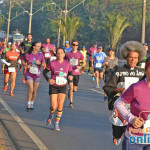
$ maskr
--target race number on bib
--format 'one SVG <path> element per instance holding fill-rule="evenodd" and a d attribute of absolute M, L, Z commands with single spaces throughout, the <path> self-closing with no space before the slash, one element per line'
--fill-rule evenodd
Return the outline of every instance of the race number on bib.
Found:
<path fill-rule="evenodd" d="M 102 64 L 100 63 L 96 63 L 96 67 L 101 68 L 102 66 Z"/>
<path fill-rule="evenodd" d="M 39 72 L 37 67 L 31 67 L 29 71 L 31 74 L 36 74 L 37 76 Z"/>
<path fill-rule="evenodd" d="M 16 72 L 16 71 L 15 67 L 8 67 L 8 72 Z"/>
<path fill-rule="evenodd" d="M 139 78 L 137 77 L 125 77 L 125 83 L 124 81 L 125 85 L 125 89 L 126 89 L 131 85 L 134 83 L 138 82 L 139 80 Z"/>
<path fill-rule="evenodd" d="M 63 77 L 56 77 L 56 84 L 59 85 L 63 85 L 67 84 L 67 79 Z"/>
<path fill-rule="evenodd" d="M 48 53 L 46 53 L 44 54 L 45 58 L 46 58 L 50 57 L 50 54 Z"/>
<path fill-rule="evenodd" d="M 70 59 L 70 62 L 72 66 L 78 66 L 78 59 Z"/>
<path fill-rule="evenodd" d="M 56 57 L 54 56 L 53 55 L 50 59 L 50 61 L 56 60 Z"/>

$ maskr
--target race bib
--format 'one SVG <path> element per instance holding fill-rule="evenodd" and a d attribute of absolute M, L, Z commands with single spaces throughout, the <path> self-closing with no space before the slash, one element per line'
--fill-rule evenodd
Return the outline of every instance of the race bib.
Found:
<path fill-rule="evenodd" d="M 16 71 L 15 67 L 8 67 L 8 72 L 16 72 Z"/>
<path fill-rule="evenodd" d="M 67 79 L 63 77 L 56 77 L 56 85 L 63 85 L 67 84 Z"/>
<path fill-rule="evenodd" d="M 50 56 L 50 54 L 48 53 L 46 53 L 44 54 L 45 58 L 49 58 Z"/>
<path fill-rule="evenodd" d="M 125 85 L 125 89 L 126 89 L 131 85 L 134 83 L 138 82 L 139 80 L 139 78 L 137 77 L 125 77 L 125 82 L 124 80 Z"/>
<path fill-rule="evenodd" d="M 38 75 L 39 73 L 38 68 L 36 67 L 31 67 L 29 71 L 31 74 L 35 74 Z"/>
<path fill-rule="evenodd" d="M 102 64 L 100 63 L 96 63 L 96 67 L 99 68 L 103 67 L 102 66 Z"/>
<path fill-rule="evenodd" d="M 54 56 L 53 55 L 50 59 L 50 61 L 56 60 L 56 57 Z"/>
<path fill-rule="evenodd" d="M 70 59 L 70 62 L 72 66 L 78 66 L 78 59 Z"/>
<path fill-rule="evenodd" d="M 142 69 L 145 69 L 145 63 L 142 63 L 141 66 Z"/>

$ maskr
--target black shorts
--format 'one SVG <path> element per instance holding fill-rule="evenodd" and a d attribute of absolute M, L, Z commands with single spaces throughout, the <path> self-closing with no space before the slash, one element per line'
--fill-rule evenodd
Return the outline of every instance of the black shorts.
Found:
<path fill-rule="evenodd" d="M 103 71 L 103 69 L 95 68 L 94 67 L 94 72 L 99 71 L 97 72 L 102 73 Z"/>
<path fill-rule="evenodd" d="M 49 95 L 63 93 L 61 94 L 66 94 L 66 91 L 67 85 L 63 86 L 57 86 L 49 85 Z"/>
<path fill-rule="evenodd" d="M 74 86 L 78 86 L 79 80 L 79 75 L 73 75 L 73 80 L 68 80 L 68 83 L 74 82 L 73 83 Z"/>
<path fill-rule="evenodd" d="M 89 61 L 89 67 L 92 67 L 92 61 Z M 93 61 L 93 65 L 94 67 L 94 63 Z"/>

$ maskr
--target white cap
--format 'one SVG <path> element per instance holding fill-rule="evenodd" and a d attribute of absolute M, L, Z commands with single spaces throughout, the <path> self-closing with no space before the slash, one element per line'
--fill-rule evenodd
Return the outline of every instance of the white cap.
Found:
<path fill-rule="evenodd" d="M 11 45 L 13 43 L 9 42 L 8 41 L 8 45 Z"/>

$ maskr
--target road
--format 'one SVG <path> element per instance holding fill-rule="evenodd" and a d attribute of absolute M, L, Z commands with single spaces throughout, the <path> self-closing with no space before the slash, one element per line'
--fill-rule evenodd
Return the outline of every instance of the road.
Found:
<path fill-rule="evenodd" d="M 111 125 L 108 120 L 108 113 L 107 104 L 103 100 L 104 95 L 102 89 L 95 89 L 96 85 L 94 81 L 91 80 L 91 75 L 87 76 L 86 74 L 82 75 L 81 74 L 78 92 L 74 94 L 74 109 L 69 109 L 69 101 L 67 97 L 64 105 L 63 115 L 61 119 L 60 124 L 61 131 L 57 132 L 53 130 L 53 122 L 50 127 L 45 125 L 44 120 L 48 116 L 49 112 L 49 106 L 48 83 L 41 77 L 41 82 L 39 87 L 35 104 L 35 108 L 32 112 L 27 112 L 25 108 L 26 108 L 27 101 L 26 97 L 27 93 L 27 87 L 22 82 L 23 76 L 22 71 L 18 71 L 15 90 L 14 91 L 15 97 L 9 97 L 10 83 L 7 92 L 3 92 L 3 75 L 0 76 L 0 96 L 4 105 L 0 104 L 0 118 L 4 125 L 13 143 L 17 149 L 22 150 L 36 150 L 40 149 L 57 150 L 115 150 L 121 150 L 121 145 L 117 147 L 113 145 L 112 140 L 112 134 Z M 101 79 L 100 84 L 102 88 L 103 82 Z"/>

